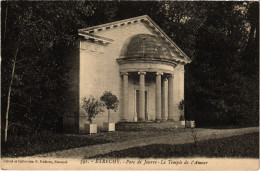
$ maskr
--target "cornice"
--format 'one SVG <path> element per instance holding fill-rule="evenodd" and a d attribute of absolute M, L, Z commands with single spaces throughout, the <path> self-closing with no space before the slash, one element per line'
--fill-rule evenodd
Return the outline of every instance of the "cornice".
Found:
<path fill-rule="evenodd" d="M 168 59 L 158 58 L 119 58 L 117 59 L 116 59 L 119 65 L 133 63 L 151 63 L 162 64 L 169 65 L 173 67 L 175 67 L 179 64 L 176 61 Z"/>
<path fill-rule="evenodd" d="M 114 40 L 99 36 L 90 34 L 88 33 L 82 32 L 84 31 L 79 31 L 78 34 L 79 36 L 83 36 L 86 40 L 94 40 L 92 41 L 97 42 L 105 44 L 109 44 L 113 42 Z"/>
<path fill-rule="evenodd" d="M 166 63 L 170 64 L 174 64 L 174 67 L 178 65 L 179 64 L 183 65 L 187 64 L 187 61 L 184 60 L 179 58 L 168 59 L 164 58 L 148 58 L 134 57 L 132 58 L 120 58 L 116 59 L 119 64 L 130 63 L 134 63 L 147 62 L 145 63 L 154 62 L 152 63 L 157 62 Z"/>

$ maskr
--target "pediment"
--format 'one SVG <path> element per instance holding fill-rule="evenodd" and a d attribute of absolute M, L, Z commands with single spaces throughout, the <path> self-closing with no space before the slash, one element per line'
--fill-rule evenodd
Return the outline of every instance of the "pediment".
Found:
<path fill-rule="evenodd" d="M 81 29 L 78 30 L 78 34 L 86 39 L 105 44 L 108 44 L 113 43 L 113 39 L 102 36 L 101 37 L 99 33 L 103 31 L 112 31 L 113 29 L 122 28 L 125 26 L 129 25 L 133 25 L 136 23 L 141 23 L 147 28 L 150 30 L 151 34 L 155 36 L 163 42 L 164 46 L 170 49 L 172 54 L 171 54 L 178 62 L 185 63 L 190 63 L 191 59 L 177 46 L 175 42 L 170 39 L 165 33 L 149 16 L 145 15 L 141 16 L 123 20 L 118 21 L 109 23 L 87 28 Z"/>

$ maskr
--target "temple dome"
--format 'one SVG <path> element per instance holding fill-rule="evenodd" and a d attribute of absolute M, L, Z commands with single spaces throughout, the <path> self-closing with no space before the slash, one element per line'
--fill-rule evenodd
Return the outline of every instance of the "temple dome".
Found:
<path fill-rule="evenodd" d="M 153 35 L 147 34 L 139 34 L 130 38 L 125 44 L 123 49 L 121 53 L 121 57 L 126 58 L 156 58 L 173 59 L 173 54 L 167 46 L 163 44 L 163 42 L 158 38 Z"/>

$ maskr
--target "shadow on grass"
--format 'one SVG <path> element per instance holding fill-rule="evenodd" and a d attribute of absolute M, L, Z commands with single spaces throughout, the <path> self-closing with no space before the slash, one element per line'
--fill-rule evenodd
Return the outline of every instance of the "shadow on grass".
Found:
<path fill-rule="evenodd" d="M 196 126 L 196 128 L 200 128 L 211 129 L 235 129 L 244 128 L 255 127 L 259 127 L 259 125 L 252 125 L 248 126 Z"/>
<path fill-rule="evenodd" d="M 197 147 L 194 143 L 174 145 L 164 144 L 157 144 L 139 147 L 132 148 L 124 150 L 108 153 L 103 155 L 99 155 L 91 158 L 133 158 L 159 158 L 182 157 L 230 157 L 235 158 L 239 157 L 244 158 L 259 158 L 259 133 L 252 133 L 248 134 L 219 139 L 214 139 L 205 141 L 201 141 L 197 142 Z"/>
<path fill-rule="evenodd" d="M 85 146 L 108 143 L 110 141 L 103 139 L 100 137 L 95 139 L 82 136 L 72 136 L 61 134 L 57 134 L 40 133 L 36 134 L 20 136 L 9 136 L 7 144 L 6 142 L 5 144 L 2 138 L 1 149 L 2 158 L 3 157 L 13 157 L 28 156 L 45 153 L 73 148 Z"/>

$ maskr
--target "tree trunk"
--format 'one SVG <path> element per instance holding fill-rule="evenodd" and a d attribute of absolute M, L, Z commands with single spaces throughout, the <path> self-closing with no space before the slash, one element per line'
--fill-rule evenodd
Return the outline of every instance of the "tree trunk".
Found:
<path fill-rule="evenodd" d="M 20 36 L 19 34 L 18 41 L 15 54 L 14 57 L 13 63 L 12 72 L 11 78 L 8 90 L 7 106 L 6 113 L 5 131 L 5 142 L 7 142 L 7 138 L 8 126 L 8 119 L 10 104 L 11 97 L 12 85 L 14 78 L 15 69 L 16 63 L 16 59 L 18 51 L 19 45 Z"/>
<path fill-rule="evenodd" d="M 8 118 L 10 103 L 12 87 L 12 83 L 14 78 L 14 74 L 16 61 L 15 59 L 13 62 L 13 67 L 12 71 L 11 80 L 9 85 L 8 94 L 7 104 L 6 115 L 5 131 L 5 142 L 7 142 L 7 138 L 8 124 Z"/>
<path fill-rule="evenodd" d="M 110 121 L 110 109 L 108 109 L 108 124 Z"/>
<path fill-rule="evenodd" d="M 3 36 L 5 40 L 6 31 L 6 27 L 7 17 L 8 5 L 6 5 L 5 17 L 4 21 L 5 20 L 4 24 L 5 22 L 4 27 L 4 36 Z M 7 3 L 7 2 L 6 1 L 6 3 Z"/>

